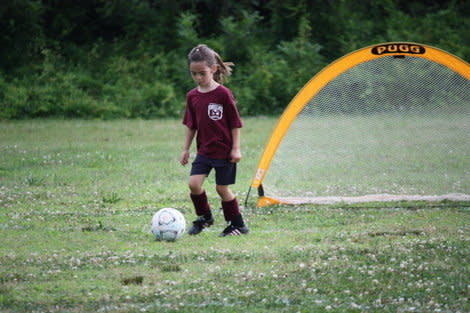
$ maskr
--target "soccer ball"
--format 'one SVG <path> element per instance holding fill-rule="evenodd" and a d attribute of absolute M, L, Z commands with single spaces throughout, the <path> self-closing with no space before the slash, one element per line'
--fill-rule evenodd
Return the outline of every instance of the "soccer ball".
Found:
<path fill-rule="evenodd" d="M 153 215 L 151 226 L 151 230 L 157 240 L 173 241 L 179 238 L 184 234 L 186 226 L 185 218 L 178 210 L 171 208 L 163 208 Z"/>

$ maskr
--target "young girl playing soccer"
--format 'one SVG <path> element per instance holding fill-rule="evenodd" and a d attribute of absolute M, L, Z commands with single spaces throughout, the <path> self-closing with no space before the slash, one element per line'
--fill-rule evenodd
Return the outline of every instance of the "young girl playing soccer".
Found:
<path fill-rule="evenodd" d="M 186 108 L 183 123 L 186 127 L 184 149 L 179 162 L 185 166 L 188 162 L 190 154 L 189 150 L 194 137 L 196 135 L 197 155 L 192 165 L 189 182 L 190 196 L 195 208 L 197 217 L 188 233 L 192 235 L 199 234 L 203 229 L 212 225 L 214 220 L 203 185 L 205 179 L 213 168 L 215 170 L 216 190 L 221 199 L 223 213 L 225 219 L 229 224 L 219 236 L 247 234 L 249 230 L 245 224 L 239 209 L 237 199 L 228 186 L 235 183 L 237 162 L 241 160 L 240 143 L 240 130 L 242 124 L 232 92 L 226 87 L 222 85 L 223 77 L 231 75 L 231 67 L 234 63 L 224 63 L 218 54 L 213 50 L 205 45 L 198 45 L 189 52 L 188 59 L 190 73 L 197 86 L 186 94 Z"/>

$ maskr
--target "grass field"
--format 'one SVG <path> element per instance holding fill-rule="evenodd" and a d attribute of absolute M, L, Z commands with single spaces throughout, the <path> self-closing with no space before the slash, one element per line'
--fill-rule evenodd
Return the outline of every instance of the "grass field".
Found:
<path fill-rule="evenodd" d="M 149 230 L 151 217 L 161 207 L 172 206 L 184 213 L 188 224 L 195 218 L 188 197 L 187 181 L 189 168 L 178 165 L 184 130 L 179 121 L 47 121 L 0 122 L 0 312 L 466 312 L 470 312 L 470 204 L 445 202 L 428 205 L 424 203 L 384 205 L 377 203 L 372 207 L 316 206 L 273 207 L 257 209 L 250 205 L 243 211 L 251 229 L 249 236 L 219 239 L 218 234 L 224 227 L 222 215 L 217 211 L 215 225 L 197 237 L 184 236 L 175 243 L 154 241 Z M 243 159 L 239 166 L 238 183 L 232 188 L 243 200 L 262 150 L 276 120 L 269 118 L 248 118 L 242 133 Z M 206 183 L 212 208 L 219 208 L 211 176 Z"/>

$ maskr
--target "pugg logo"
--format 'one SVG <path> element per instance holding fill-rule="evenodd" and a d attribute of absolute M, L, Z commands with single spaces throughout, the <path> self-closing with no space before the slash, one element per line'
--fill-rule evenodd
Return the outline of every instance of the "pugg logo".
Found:
<path fill-rule="evenodd" d="M 208 106 L 208 117 L 215 121 L 222 119 L 223 115 L 223 107 L 221 104 L 211 103 Z"/>
<path fill-rule="evenodd" d="M 401 54 L 399 53 L 408 54 L 424 54 L 426 50 L 425 49 L 424 47 L 419 45 L 406 43 L 390 43 L 392 44 L 387 44 L 375 46 L 371 49 L 372 54 L 378 55 L 389 54 Z"/>

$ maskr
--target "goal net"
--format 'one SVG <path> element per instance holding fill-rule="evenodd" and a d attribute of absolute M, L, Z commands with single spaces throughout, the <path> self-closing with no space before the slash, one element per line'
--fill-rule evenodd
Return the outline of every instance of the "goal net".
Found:
<path fill-rule="evenodd" d="M 262 197 L 259 206 L 276 203 L 315 203 L 360 202 L 399 200 L 470 200 L 470 112 L 470 80 L 461 73 L 460 69 L 469 72 L 467 63 L 460 61 L 468 68 L 458 68 L 459 72 L 433 60 L 406 53 L 390 53 L 383 56 L 364 61 L 348 68 L 327 81 L 321 89 L 309 96 L 307 90 L 300 91 L 307 93 L 305 103 L 298 106 L 290 124 L 283 127 L 282 117 L 273 134 L 279 141 L 277 145 L 271 141 L 266 149 L 275 150 L 267 162 L 268 166 L 258 168 L 255 186 Z"/>

